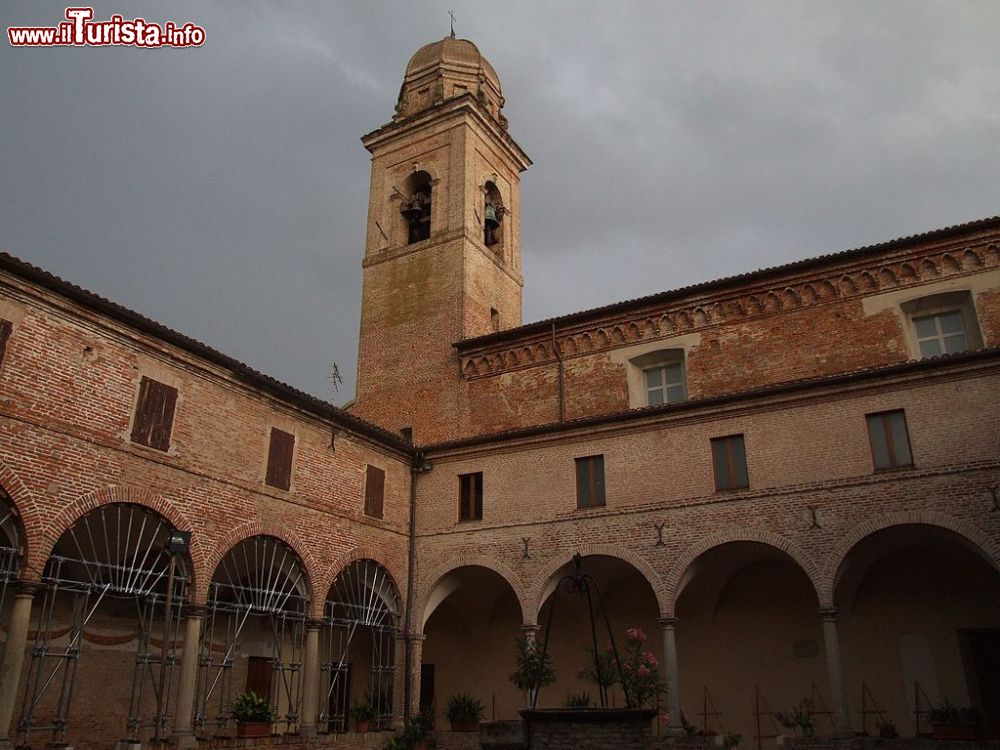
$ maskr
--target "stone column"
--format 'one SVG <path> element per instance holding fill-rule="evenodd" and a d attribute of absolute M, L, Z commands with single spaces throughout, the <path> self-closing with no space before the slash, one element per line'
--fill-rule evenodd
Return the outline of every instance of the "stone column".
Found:
<path fill-rule="evenodd" d="M 670 716 L 667 732 L 668 736 L 681 736 L 685 734 L 682 722 L 679 671 L 676 646 L 675 631 L 677 619 L 673 617 L 668 616 L 659 618 L 663 640 L 664 674 L 667 691 L 667 709 Z"/>
<path fill-rule="evenodd" d="M 417 715 L 420 711 L 421 672 L 423 643 L 426 637 L 423 633 L 411 633 L 406 636 L 408 641 L 410 653 L 410 704 L 407 708 L 407 715 Z"/>
<path fill-rule="evenodd" d="M 178 694 L 173 731 L 171 738 L 179 750 L 196 747 L 196 742 L 193 728 L 199 660 L 200 641 L 202 626 L 206 612 L 206 607 L 192 605 L 185 608 L 185 632 L 178 687 Z"/>
<path fill-rule="evenodd" d="M 21 677 L 32 604 L 35 596 L 42 588 L 42 584 L 28 581 L 19 581 L 14 584 L 15 590 L 9 625 L 0 668 L 0 748 L 11 748 L 13 744 L 10 733 L 12 719 Z"/>
<path fill-rule="evenodd" d="M 521 636 L 530 643 L 537 643 L 537 636 L 540 629 L 538 625 L 533 623 L 525 623 L 520 626 Z M 525 704 L 525 708 L 532 708 L 532 697 L 530 689 L 523 692 Z"/>
<path fill-rule="evenodd" d="M 320 619 L 307 619 L 305 625 L 305 633 L 302 678 L 302 703 L 299 730 L 300 735 L 306 738 L 316 737 L 317 731 L 319 681 L 319 633 L 323 623 Z"/>
<path fill-rule="evenodd" d="M 822 620 L 824 643 L 832 697 L 834 708 L 834 728 L 835 736 L 842 737 L 853 736 L 850 724 L 847 696 L 843 672 L 836 620 L 837 608 L 832 607 L 818 609 Z"/>

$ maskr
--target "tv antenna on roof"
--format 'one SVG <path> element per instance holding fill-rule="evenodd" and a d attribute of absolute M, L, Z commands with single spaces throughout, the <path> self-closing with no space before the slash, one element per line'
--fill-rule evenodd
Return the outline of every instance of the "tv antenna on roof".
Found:
<path fill-rule="evenodd" d="M 451 19 L 451 23 L 450 38 L 456 38 L 454 27 L 455 16 L 453 10 L 449 10 L 448 12 Z"/>
<path fill-rule="evenodd" d="M 326 377 L 331 380 L 334 393 L 335 394 L 339 392 L 339 385 L 343 383 L 342 376 L 340 375 L 338 366 L 335 361 L 332 365 L 330 374 Z"/>

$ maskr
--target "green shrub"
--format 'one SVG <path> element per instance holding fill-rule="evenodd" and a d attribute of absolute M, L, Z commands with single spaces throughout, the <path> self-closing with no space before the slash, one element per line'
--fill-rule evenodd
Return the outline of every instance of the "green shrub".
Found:
<path fill-rule="evenodd" d="M 273 723 L 277 717 L 277 710 L 264 697 L 253 691 L 247 691 L 236 696 L 231 705 L 231 712 L 234 719 L 239 722 L 266 722 Z"/>
<path fill-rule="evenodd" d="M 459 693 L 454 695 L 449 699 L 446 710 L 447 720 L 458 723 L 472 723 L 481 721 L 484 711 L 484 707 L 477 697 L 463 693 Z"/>

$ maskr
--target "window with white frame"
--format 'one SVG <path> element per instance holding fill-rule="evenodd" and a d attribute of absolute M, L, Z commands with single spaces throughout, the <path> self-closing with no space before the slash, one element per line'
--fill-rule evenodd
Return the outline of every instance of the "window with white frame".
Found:
<path fill-rule="evenodd" d="M 680 402 L 686 400 L 686 392 L 684 376 L 683 358 L 644 368 L 643 374 L 646 398 L 646 405 L 651 406 Z"/>
<path fill-rule="evenodd" d="M 982 340 L 971 293 L 966 290 L 926 296 L 903 304 L 902 308 L 908 319 L 915 357 L 924 358 L 957 353 L 982 347 Z"/>
<path fill-rule="evenodd" d="M 684 348 L 653 351 L 628 360 L 632 372 L 638 376 L 637 391 L 632 398 L 632 406 L 653 406 L 681 402 L 687 400 L 687 393 Z"/>

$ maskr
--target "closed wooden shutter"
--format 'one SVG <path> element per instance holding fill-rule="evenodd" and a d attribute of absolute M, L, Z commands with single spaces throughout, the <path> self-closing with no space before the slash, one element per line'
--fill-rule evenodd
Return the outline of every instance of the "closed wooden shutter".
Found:
<path fill-rule="evenodd" d="M 3 361 L 6 353 L 7 344 L 12 331 L 12 325 L 11 321 L 0 319 L 0 365 Z"/>
<path fill-rule="evenodd" d="M 379 468 L 369 465 L 366 472 L 365 505 L 364 511 L 365 515 L 376 518 L 383 518 L 384 506 L 384 493 L 385 471 Z"/>
<path fill-rule="evenodd" d="M 290 487 L 295 436 L 273 427 L 271 428 L 266 481 L 267 485 L 287 491 Z"/>
<path fill-rule="evenodd" d="M 140 383 L 140 389 L 131 436 L 132 442 L 164 451 L 169 449 L 172 428 L 178 393 L 177 389 L 144 376 Z"/>

